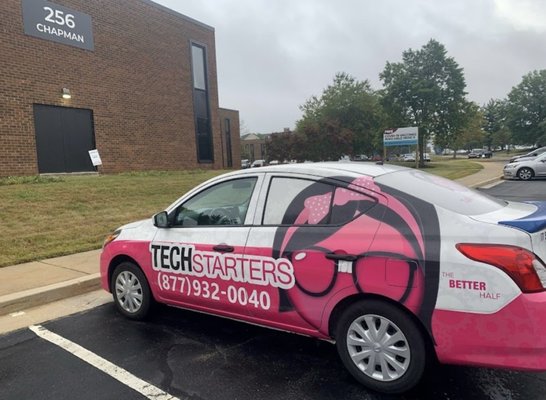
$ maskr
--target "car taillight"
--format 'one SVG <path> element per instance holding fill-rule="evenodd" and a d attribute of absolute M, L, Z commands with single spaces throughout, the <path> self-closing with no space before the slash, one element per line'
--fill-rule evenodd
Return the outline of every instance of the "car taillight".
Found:
<path fill-rule="evenodd" d="M 533 253 L 525 249 L 516 246 L 487 244 L 474 244 L 462 243 L 456 245 L 457 249 L 463 254 L 470 259 L 492 265 L 501 269 L 510 276 L 523 292 L 528 293 L 537 292 L 546 290 L 546 267 L 540 259 Z"/>

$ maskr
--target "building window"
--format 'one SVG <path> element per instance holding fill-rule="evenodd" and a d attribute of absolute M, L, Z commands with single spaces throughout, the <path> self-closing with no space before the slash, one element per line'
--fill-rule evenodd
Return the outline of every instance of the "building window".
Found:
<path fill-rule="evenodd" d="M 226 155 L 227 167 L 232 167 L 233 165 L 232 154 L 231 131 L 231 125 L 230 120 L 229 118 L 225 118 L 224 123 L 225 135 L 226 151 Z"/>
<path fill-rule="evenodd" d="M 210 120 L 208 86 L 207 84 L 206 53 L 206 49 L 202 46 L 196 44 L 192 44 L 192 62 L 193 84 L 193 98 L 196 133 L 197 154 L 199 162 L 213 162 L 213 146 Z"/>
<path fill-rule="evenodd" d="M 204 48 L 196 45 L 192 45 L 192 56 L 193 78 L 194 88 L 206 91 L 207 90 L 206 86 L 205 61 L 205 52 Z"/>

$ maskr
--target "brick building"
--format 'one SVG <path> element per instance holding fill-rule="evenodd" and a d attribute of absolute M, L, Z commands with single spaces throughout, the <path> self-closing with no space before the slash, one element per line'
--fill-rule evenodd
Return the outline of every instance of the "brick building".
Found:
<path fill-rule="evenodd" d="M 191 168 L 208 168 L 239 167 L 240 152 L 238 111 L 219 108 L 215 45 L 215 33 L 213 28 L 148 0 L 57 0 L 53 2 L 42 0 L 2 0 L 0 4 L 2 23 L 0 30 L 0 176 L 66 172 L 95 171 L 87 151 L 97 148 L 103 163 L 98 170 L 106 173 L 133 170 L 173 170 Z"/>

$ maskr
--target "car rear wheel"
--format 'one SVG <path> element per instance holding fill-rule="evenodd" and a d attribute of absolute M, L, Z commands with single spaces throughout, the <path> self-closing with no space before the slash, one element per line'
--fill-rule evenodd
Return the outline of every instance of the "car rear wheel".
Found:
<path fill-rule="evenodd" d="M 339 355 L 348 371 L 361 383 L 370 388 L 379 392 L 395 394 L 407 391 L 414 387 L 420 380 L 424 372 L 426 359 L 426 352 L 425 343 L 420 330 L 407 313 L 385 302 L 377 300 L 369 300 L 356 303 L 349 307 L 340 318 L 336 335 L 336 344 Z"/>
<path fill-rule="evenodd" d="M 525 167 L 520 169 L 517 174 L 518 178 L 522 180 L 530 180 L 534 175 L 533 170 L 530 169 Z"/>
<path fill-rule="evenodd" d="M 122 314 L 131 319 L 138 320 L 144 319 L 148 314 L 153 300 L 151 294 L 148 282 L 144 274 L 138 266 L 130 262 L 123 262 L 116 267 L 112 276 L 111 289 L 116 307 Z"/>

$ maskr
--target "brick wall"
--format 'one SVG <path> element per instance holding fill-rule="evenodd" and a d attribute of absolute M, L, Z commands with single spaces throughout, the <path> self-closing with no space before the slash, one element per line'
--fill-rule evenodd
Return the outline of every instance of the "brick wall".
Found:
<path fill-rule="evenodd" d="M 0 5 L 0 16 L 3 22 L 0 26 L 0 176 L 38 174 L 35 139 L 33 103 L 93 109 L 95 141 L 103 162 L 102 172 L 114 172 L 131 170 L 170 170 L 190 168 L 221 168 L 223 156 L 219 110 L 214 29 L 144 0 L 58 0 L 54 2 L 92 16 L 95 50 L 89 51 L 25 35 L 22 20 L 21 0 L 1 0 Z M 210 113 L 214 147 L 214 164 L 198 164 L 197 159 L 192 94 L 191 56 L 191 40 L 207 48 L 207 64 Z M 72 99 L 63 101 L 60 94 L 63 87 L 70 88 Z"/>

